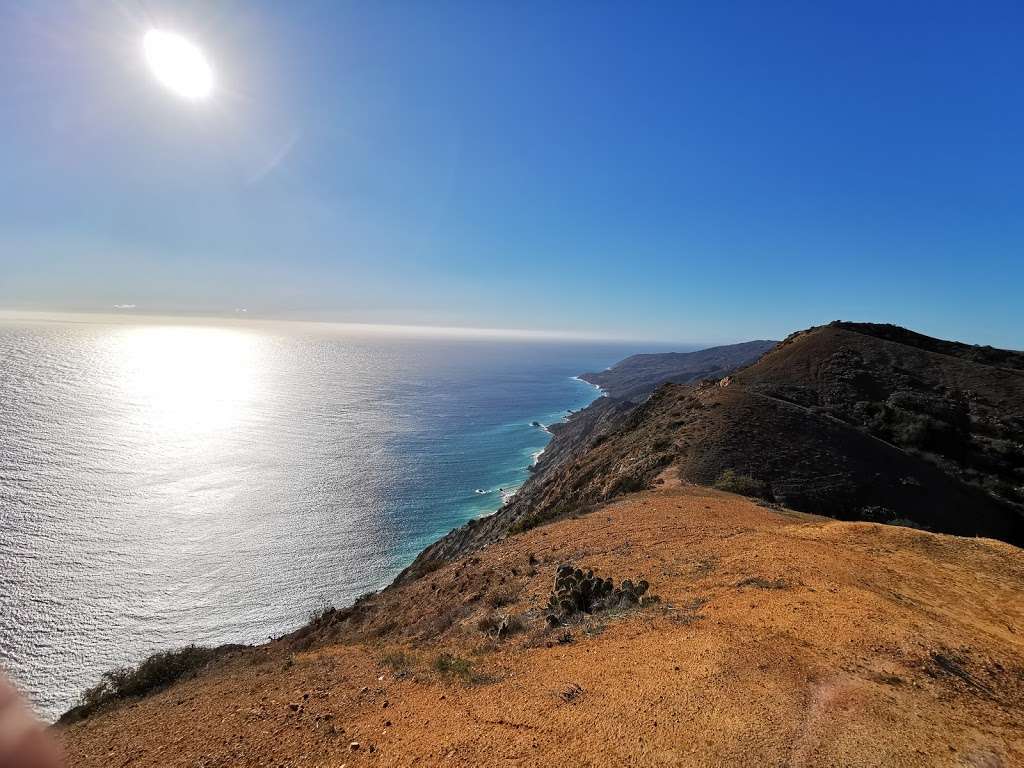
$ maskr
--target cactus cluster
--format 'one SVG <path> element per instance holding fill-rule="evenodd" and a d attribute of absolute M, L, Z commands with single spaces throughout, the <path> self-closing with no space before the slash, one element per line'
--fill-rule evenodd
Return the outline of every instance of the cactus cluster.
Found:
<path fill-rule="evenodd" d="M 626 608 L 658 601 L 656 596 L 646 594 L 649 588 L 648 582 L 642 579 L 636 582 L 626 579 L 617 588 L 611 578 L 602 578 L 590 570 L 585 571 L 563 563 L 557 568 L 553 590 L 548 598 L 546 622 L 553 627 L 577 613 L 588 614 L 603 610 Z"/>

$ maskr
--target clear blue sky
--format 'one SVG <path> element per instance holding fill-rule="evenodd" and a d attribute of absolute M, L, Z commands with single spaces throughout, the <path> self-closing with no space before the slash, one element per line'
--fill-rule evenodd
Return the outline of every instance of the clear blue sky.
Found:
<path fill-rule="evenodd" d="M 222 312 L 245 306 L 254 314 L 363 321 L 563 330 L 649 339 L 708 341 L 771 337 L 836 318 L 896 322 L 933 335 L 1024 348 L 1024 4 L 1010 3 L 637 2 L 332 2 L 120 3 L 4 3 L 0 8 L 0 116 L 0 307 L 105 310 L 115 304 L 135 304 L 148 311 Z M 174 29 L 198 41 L 213 62 L 218 84 L 210 101 L 189 105 L 158 86 L 141 59 L 140 38 L 149 25 Z"/>

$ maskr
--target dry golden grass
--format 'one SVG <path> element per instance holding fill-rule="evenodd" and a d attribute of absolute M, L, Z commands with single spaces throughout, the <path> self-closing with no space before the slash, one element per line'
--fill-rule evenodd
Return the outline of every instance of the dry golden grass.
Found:
<path fill-rule="evenodd" d="M 356 622 L 324 629 L 291 664 L 286 643 L 269 646 L 257 661 L 242 661 L 61 731 L 72 766 L 479 766 L 483 765 L 590 766 L 770 765 L 803 766 L 1024 766 L 1024 552 L 1002 542 L 951 537 L 874 524 L 840 522 L 761 507 L 746 498 L 667 482 L 660 490 L 635 494 L 585 517 L 531 530 L 372 600 L 376 606 Z M 566 560 L 616 578 L 644 576 L 663 603 L 613 616 L 599 614 L 566 630 L 543 630 L 543 606 L 556 565 Z M 480 619 L 493 610 L 486 596 L 501 587 L 503 613 L 523 617 L 525 630 L 499 643 L 478 630 Z"/>

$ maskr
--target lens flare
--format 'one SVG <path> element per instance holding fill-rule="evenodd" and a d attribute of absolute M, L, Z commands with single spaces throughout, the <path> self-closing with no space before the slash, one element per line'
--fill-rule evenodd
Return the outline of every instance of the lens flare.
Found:
<path fill-rule="evenodd" d="M 202 100 L 209 96 L 213 87 L 213 72 L 206 58 L 200 49 L 187 39 L 175 33 L 154 29 L 150 29 L 143 38 L 143 48 L 146 60 L 153 74 L 160 83 L 176 94 L 188 100 Z"/>

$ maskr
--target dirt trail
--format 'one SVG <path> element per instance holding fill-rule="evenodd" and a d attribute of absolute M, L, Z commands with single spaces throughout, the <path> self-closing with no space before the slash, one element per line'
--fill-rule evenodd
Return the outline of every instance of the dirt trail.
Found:
<path fill-rule="evenodd" d="M 875 524 L 838 522 L 764 507 L 733 495 L 668 484 L 655 491 L 635 494 L 584 517 L 530 530 L 386 595 L 360 642 L 331 642 L 294 655 L 281 643 L 134 704 L 62 730 L 72 766 L 448 766 L 512 765 L 563 766 L 1024 766 L 1024 551 L 992 540 L 958 538 Z M 556 566 L 565 560 L 616 579 L 644 576 L 663 602 L 612 616 L 600 613 L 569 629 L 572 642 L 558 643 L 565 630 L 544 630 L 542 610 Z M 477 624 L 493 607 L 465 585 L 504 573 L 515 600 L 496 611 L 524 617 L 525 630 L 500 642 L 486 638 Z M 417 629 L 437 609 L 439 594 L 459 610 L 430 634 Z M 472 665 L 446 674 L 433 668 L 441 651 Z"/>

